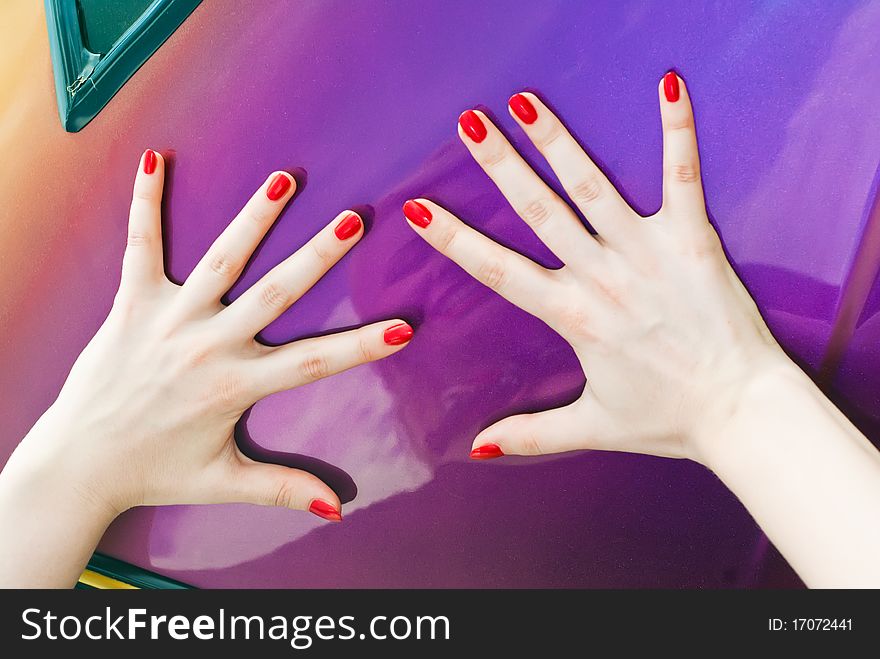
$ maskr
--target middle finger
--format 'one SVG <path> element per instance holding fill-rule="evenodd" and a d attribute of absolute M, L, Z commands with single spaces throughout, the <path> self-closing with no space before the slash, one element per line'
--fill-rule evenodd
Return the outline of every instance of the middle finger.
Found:
<path fill-rule="evenodd" d="M 587 254 L 597 254 L 600 246 L 589 233 L 574 212 L 538 175 L 523 159 L 501 133 L 482 112 L 467 110 L 459 119 L 459 135 L 475 159 L 494 182 L 513 208 L 550 250 L 566 264 L 579 261 Z"/>

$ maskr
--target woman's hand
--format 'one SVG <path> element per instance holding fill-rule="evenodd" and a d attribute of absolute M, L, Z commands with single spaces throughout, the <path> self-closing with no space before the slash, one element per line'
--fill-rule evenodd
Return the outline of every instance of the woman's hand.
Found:
<path fill-rule="evenodd" d="M 459 119 L 459 136 L 519 215 L 565 265 L 551 271 L 485 237 L 437 205 L 421 198 L 404 205 L 405 216 L 418 234 L 484 284 L 549 325 L 571 344 L 588 378 L 582 397 L 564 408 L 507 418 L 481 432 L 473 443 L 473 458 L 492 458 L 507 454 L 534 455 L 581 449 L 606 449 L 705 460 L 705 445 L 737 411 L 742 390 L 768 370 L 791 368 L 763 321 L 755 305 L 729 265 L 705 211 L 692 109 L 685 84 L 672 72 L 661 81 L 659 92 L 664 141 L 663 207 L 652 217 L 640 217 L 627 203 L 551 111 L 532 93 L 517 94 L 509 100 L 510 112 L 553 169 L 570 198 L 599 234 L 591 236 L 573 209 L 544 183 L 482 112 L 467 111 Z"/>
<path fill-rule="evenodd" d="M 281 314 L 352 248 L 363 235 L 363 221 L 354 211 L 343 211 L 312 239 L 227 307 L 220 300 L 240 275 L 252 253 L 294 192 L 295 180 L 285 172 L 274 172 L 215 242 L 182 286 L 171 283 L 164 275 L 160 209 L 165 168 L 161 155 L 147 150 L 136 178 L 120 289 L 107 320 L 77 360 L 57 400 L 21 445 L 6 469 L 38 470 L 47 462 L 82 494 L 116 513 L 136 505 L 241 502 L 308 510 L 328 520 L 341 520 L 340 502 L 333 490 L 314 476 L 301 470 L 256 462 L 243 455 L 233 440 L 233 428 L 244 411 L 268 394 L 299 386 L 399 351 L 412 337 L 412 328 L 401 320 L 392 320 L 329 336 L 304 340 L 272 348 L 255 341 L 255 334 Z"/>
<path fill-rule="evenodd" d="M 880 454 L 784 353 L 771 336 L 754 303 L 728 263 L 705 211 L 692 109 L 684 82 L 669 72 L 659 86 L 664 141 L 662 209 L 645 219 L 632 210 L 549 109 L 534 94 L 518 94 L 509 100 L 511 113 L 552 167 L 572 201 L 599 233 L 589 234 L 574 211 L 541 180 L 483 114 L 468 110 L 458 120 L 461 139 L 521 217 L 565 265 L 551 271 L 488 239 L 425 199 L 407 201 L 403 211 L 416 232 L 480 281 L 545 322 L 571 344 L 588 378 L 580 399 L 563 408 L 507 418 L 482 431 L 473 443 L 472 458 L 492 458 L 507 454 L 531 455 L 581 449 L 604 449 L 690 458 L 709 466 L 738 497 L 809 586 L 875 586 L 880 584 L 880 528 L 875 522 L 880 499 Z"/>

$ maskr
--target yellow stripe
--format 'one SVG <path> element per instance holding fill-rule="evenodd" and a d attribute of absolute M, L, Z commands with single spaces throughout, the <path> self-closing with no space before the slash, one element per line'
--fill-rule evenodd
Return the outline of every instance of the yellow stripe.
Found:
<path fill-rule="evenodd" d="M 137 589 L 137 587 L 119 580 L 112 578 L 91 570 L 86 569 L 79 579 L 79 582 L 91 587 L 98 589 Z"/>

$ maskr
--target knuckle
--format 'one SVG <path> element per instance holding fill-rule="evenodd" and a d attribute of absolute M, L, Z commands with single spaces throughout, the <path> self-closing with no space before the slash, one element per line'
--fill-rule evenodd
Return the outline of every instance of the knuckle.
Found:
<path fill-rule="evenodd" d="M 260 292 L 260 302 L 264 308 L 270 311 L 275 311 L 287 307 L 288 296 L 284 288 L 274 283 L 267 283 L 262 288 Z"/>
<path fill-rule="evenodd" d="M 436 240 L 436 245 L 438 250 L 445 253 L 450 249 L 455 241 L 458 232 L 456 228 L 450 225 L 438 233 Z"/>
<path fill-rule="evenodd" d="M 145 187 L 137 186 L 134 190 L 132 195 L 133 203 L 144 202 L 152 203 L 156 200 L 156 196 L 153 191 Z"/>
<path fill-rule="evenodd" d="M 261 226 L 271 222 L 275 216 L 274 208 L 264 206 L 256 203 L 255 205 L 247 208 L 243 213 L 248 221 Z"/>
<path fill-rule="evenodd" d="M 299 366 L 299 371 L 303 380 L 310 382 L 324 378 L 329 375 L 329 367 L 326 359 L 322 355 L 312 354 L 303 359 Z"/>
<path fill-rule="evenodd" d="M 211 258 L 209 264 L 210 269 L 216 274 L 222 277 L 225 277 L 237 271 L 238 267 L 236 260 L 231 257 L 228 253 L 216 253 Z"/>
<path fill-rule="evenodd" d="M 507 147 L 494 150 L 483 157 L 480 161 L 482 166 L 486 169 L 492 169 L 497 167 L 506 161 L 508 157 L 508 148 Z"/>
<path fill-rule="evenodd" d="M 125 323 L 131 320 L 135 314 L 138 306 L 136 297 L 129 292 L 126 286 L 121 286 L 115 295 L 111 309 L 111 314 L 121 322 Z"/>
<path fill-rule="evenodd" d="M 557 123 L 543 136 L 537 141 L 536 146 L 541 150 L 546 149 L 558 141 L 564 134 L 564 132 L 560 124 Z"/>
<path fill-rule="evenodd" d="M 188 347 L 185 351 L 182 363 L 191 368 L 197 368 L 202 366 L 210 361 L 212 357 L 213 351 L 208 345 L 197 345 Z"/>
<path fill-rule="evenodd" d="M 541 198 L 533 201 L 524 206 L 519 214 L 528 225 L 533 228 L 539 228 L 548 222 L 553 214 L 553 205 L 549 200 Z"/>
<path fill-rule="evenodd" d="M 273 493 L 270 497 L 269 502 L 272 505 L 277 507 L 290 508 L 296 507 L 297 495 L 296 488 L 289 481 L 281 481 L 274 486 Z"/>
<path fill-rule="evenodd" d="M 597 277 L 595 280 L 596 287 L 603 297 L 617 307 L 624 307 L 623 301 L 624 295 L 623 291 L 619 285 L 601 277 Z"/>
<path fill-rule="evenodd" d="M 580 181 L 572 187 L 571 196 L 574 201 L 587 204 L 595 201 L 601 197 L 603 192 L 603 187 L 597 176 L 593 175 Z"/>
<path fill-rule="evenodd" d="M 243 389 L 241 379 L 233 373 L 225 373 L 217 378 L 214 388 L 215 400 L 224 408 L 237 404 L 241 399 Z"/>
<path fill-rule="evenodd" d="M 127 234 L 127 246 L 134 247 L 149 246 L 152 242 L 152 236 L 147 232 L 132 230 Z"/>
<path fill-rule="evenodd" d="M 698 261 L 715 261 L 721 254 L 723 257 L 720 241 L 713 230 L 709 229 L 694 235 L 686 246 L 686 255 Z"/>
<path fill-rule="evenodd" d="M 694 122 L 692 114 L 688 113 L 671 117 L 668 119 L 666 127 L 668 131 L 688 130 L 694 128 Z"/>
<path fill-rule="evenodd" d="M 506 285 L 507 279 L 507 270 L 502 261 L 495 259 L 486 259 L 480 266 L 476 274 L 476 278 L 483 284 L 492 290 L 497 291 L 501 290 Z"/>
<path fill-rule="evenodd" d="M 540 440 L 533 428 L 529 428 L 526 433 L 522 436 L 521 445 L 522 451 L 524 455 L 530 455 L 535 456 L 542 455 L 543 451 Z"/>
<path fill-rule="evenodd" d="M 330 253 L 325 250 L 324 246 L 320 245 L 318 240 L 314 240 L 309 243 L 314 254 L 320 263 L 325 267 L 330 267 L 335 263 L 335 259 Z"/>
<path fill-rule="evenodd" d="M 676 182 L 685 183 L 693 183 L 699 181 L 700 177 L 699 170 L 695 164 L 689 163 L 685 164 L 675 164 L 670 166 L 668 172 L 669 178 Z"/>
<path fill-rule="evenodd" d="M 579 338 L 585 340 L 593 340 L 596 338 L 591 328 L 590 318 L 584 310 L 567 306 L 558 312 L 558 323 L 562 334 L 566 336 Z"/>
<path fill-rule="evenodd" d="M 364 362 L 369 362 L 374 361 L 375 355 L 368 339 L 366 336 L 361 336 L 358 341 L 358 349 L 360 358 Z"/>

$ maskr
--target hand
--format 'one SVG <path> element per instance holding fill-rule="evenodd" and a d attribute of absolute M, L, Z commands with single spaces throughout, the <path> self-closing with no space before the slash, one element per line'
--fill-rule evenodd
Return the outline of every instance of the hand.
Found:
<path fill-rule="evenodd" d="M 233 440 L 233 427 L 246 409 L 268 394 L 299 386 L 399 351 L 412 337 L 412 327 L 400 320 L 391 320 L 336 334 L 275 347 L 264 346 L 253 337 L 298 299 L 360 240 L 364 224 L 355 212 L 344 211 L 310 241 L 226 307 L 220 301 L 239 276 L 252 253 L 294 192 L 295 180 L 285 172 L 274 172 L 223 232 L 181 287 L 172 283 L 164 276 L 160 208 L 165 170 L 162 156 L 147 150 L 136 178 L 121 284 L 108 318 L 77 360 L 57 400 L 17 450 L 7 470 L 52 464 L 53 481 L 66 481 L 88 499 L 116 512 L 139 505 L 240 502 L 308 510 L 328 520 L 341 520 L 341 503 L 332 489 L 314 476 L 301 470 L 256 462 L 243 455 Z"/>
<path fill-rule="evenodd" d="M 564 408 L 506 418 L 481 432 L 474 442 L 473 458 L 492 458 L 506 454 L 535 455 L 582 449 L 599 449 L 636 452 L 706 461 L 706 444 L 737 410 L 742 391 L 765 372 L 793 368 L 770 334 L 755 305 L 727 261 L 705 211 L 692 109 L 685 84 L 672 72 L 658 86 L 664 139 L 662 208 L 651 217 L 640 217 L 624 200 L 561 123 L 534 94 L 522 93 L 509 99 L 510 112 L 553 169 L 572 201 L 599 233 L 591 236 L 572 208 L 548 187 L 482 112 L 466 111 L 459 119 L 459 137 L 518 214 L 565 265 L 552 271 L 488 239 L 437 205 L 424 199 L 407 201 L 403 210 L 410 224 L 421 237 L 484 284 L 549 325 L 571 344 L 588 379 L 581 398 Z"/>

